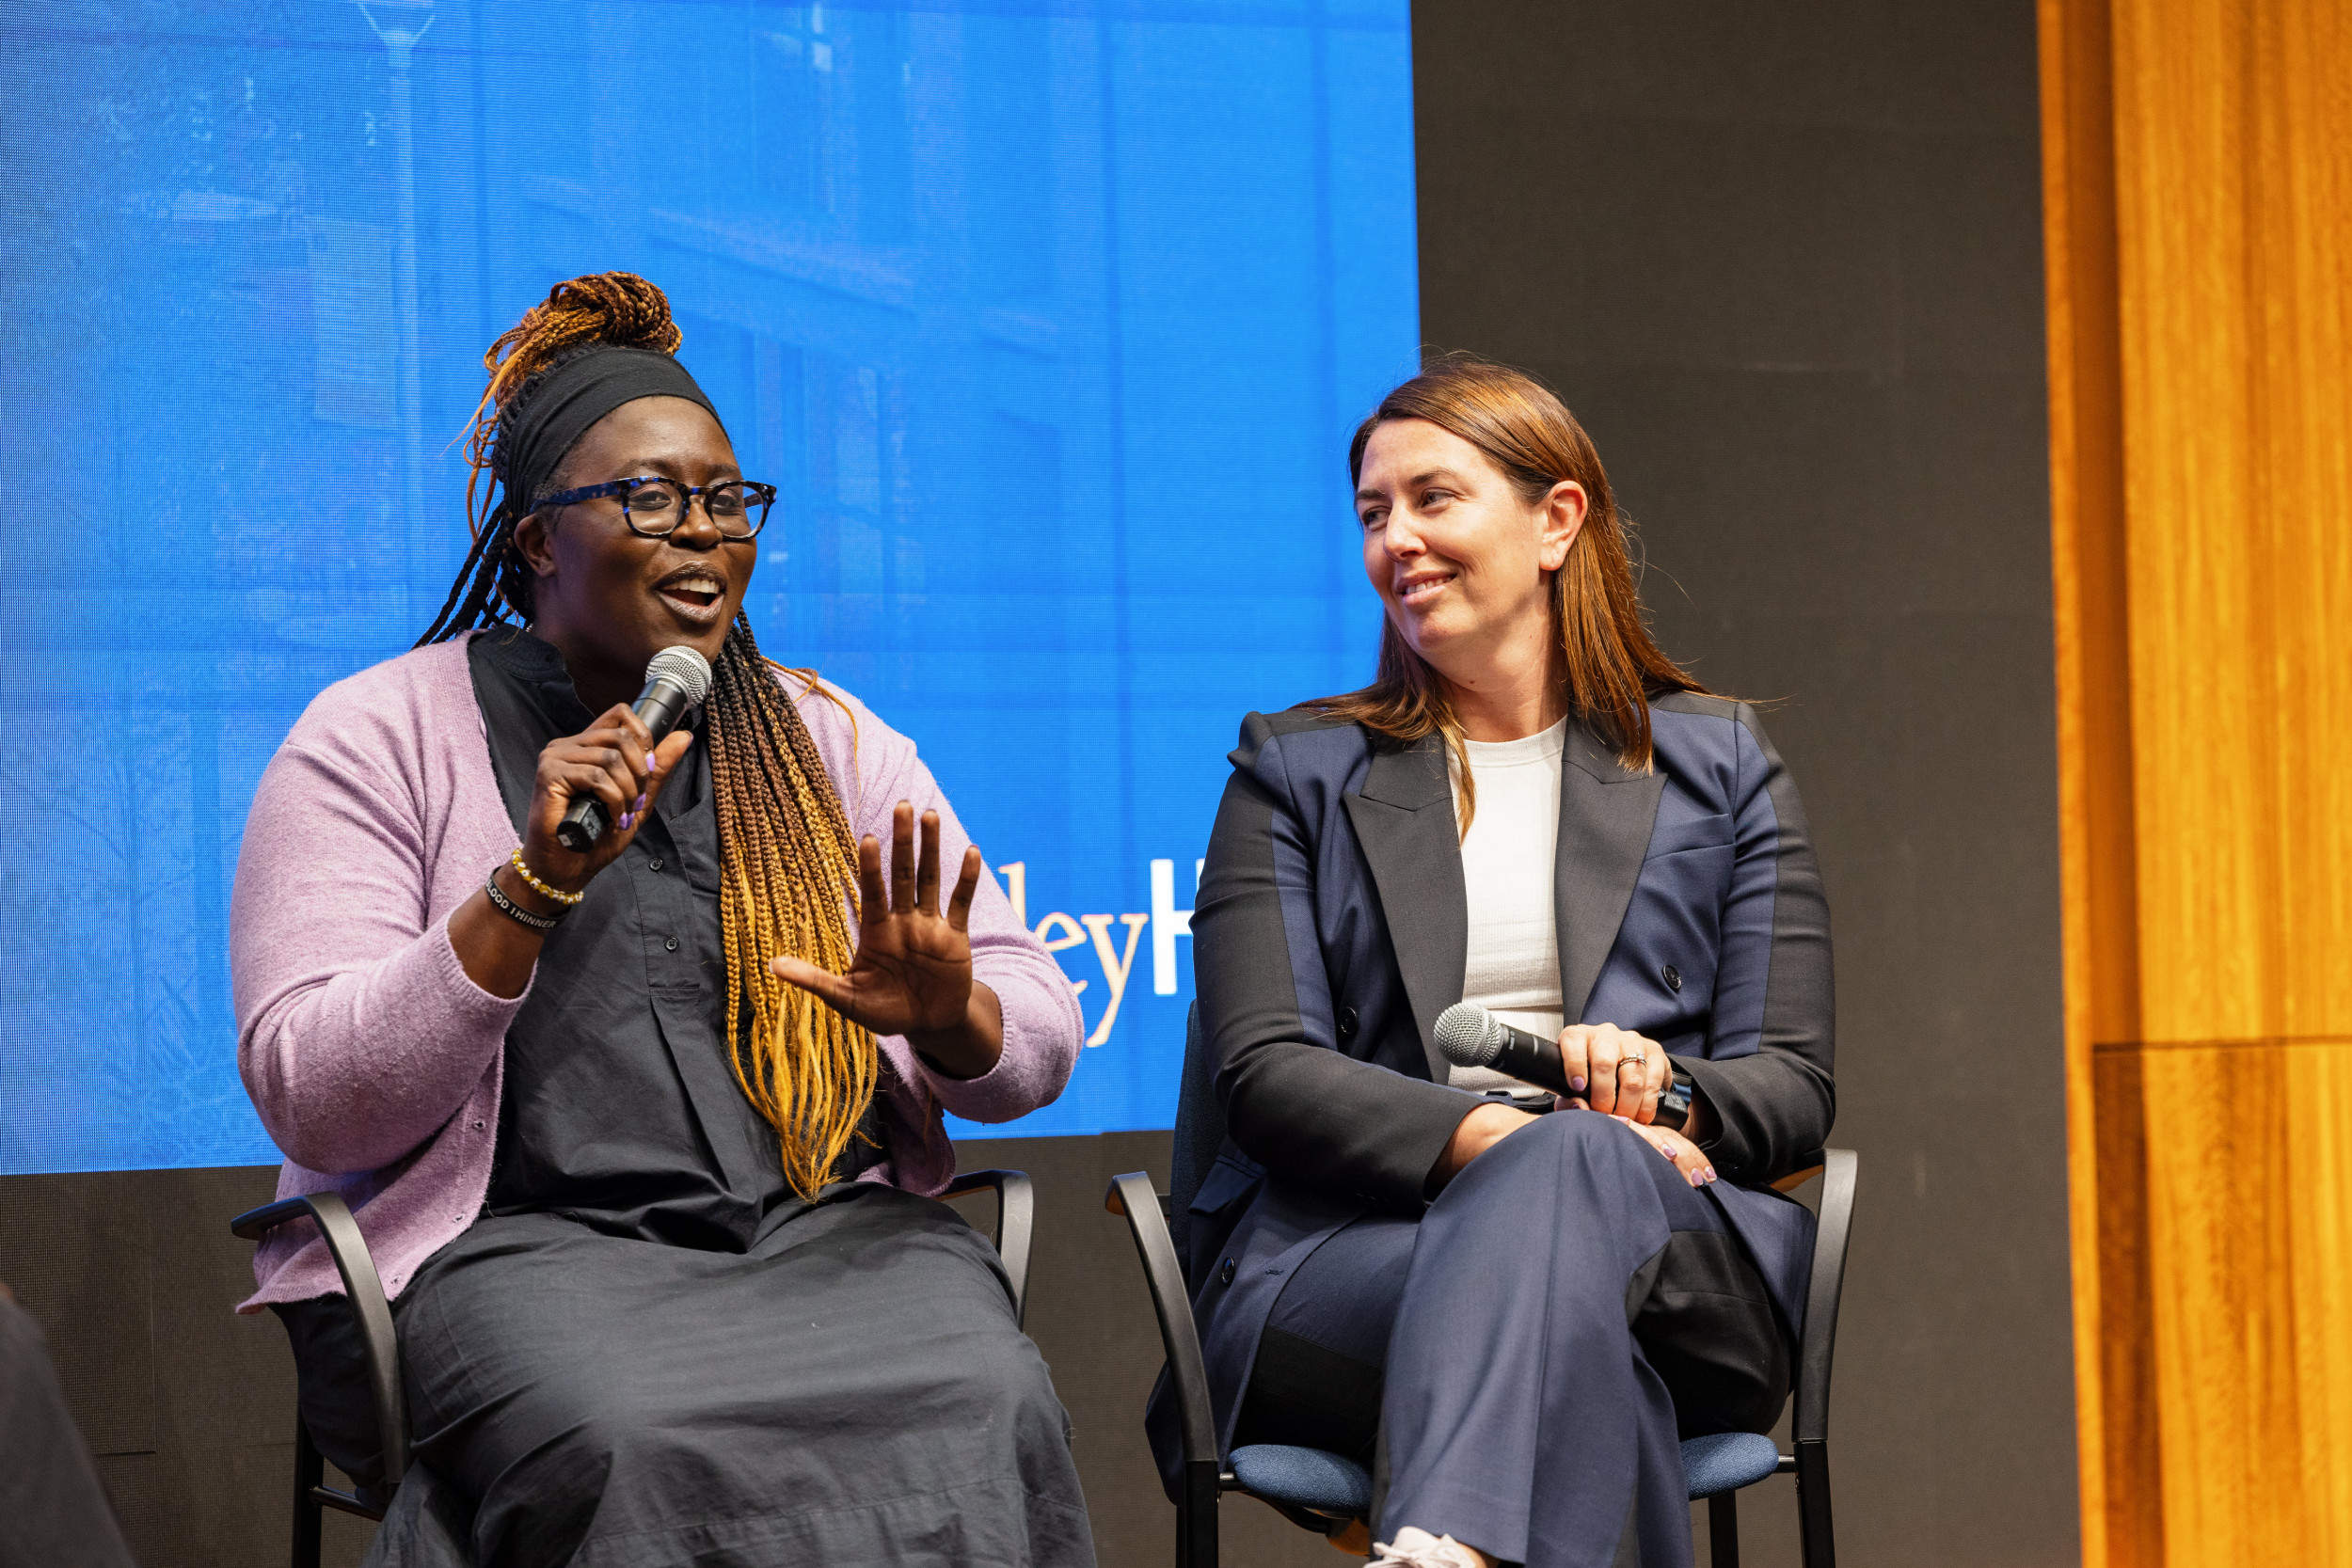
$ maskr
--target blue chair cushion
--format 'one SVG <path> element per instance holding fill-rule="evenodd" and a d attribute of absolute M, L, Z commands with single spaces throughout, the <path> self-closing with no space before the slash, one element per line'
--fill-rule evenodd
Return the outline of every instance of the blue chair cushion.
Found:
<path fill-rule="evenodd" d="M 1736 1433 L 1703 1435 L 1681 1443 L 1681 1452 L 1686 1473 L 1688 1496 L 1694 1499 L 1748 1486 L 1774 1473 L 1780 1461 L 1776 1445 L 1768 1435 Z"/>
<path fill-rule="evenodd" d="M 1372 1499 L 1372 1480 L 1363 1466 L 1336 1453 L 1304 1447 L 1255 1445 L 1236 1449 L 1231 1456 L 1232 1473 L 1242 1487 L 1261 1497 L 1322 1513 L 1355 1519 L 1368 1513 Z"/>
<path fill-rule="evenodd" d="M 1372 1496 L 1371 1478 L 1361 1465 L 1336 1453 L 1303 1447 L 1255 1445 L 1236 1449 L 1231 1457 L 1234 1478 L 1248 1492 L 1292 1506 L 1345 1517 L 1361 1517 L 1369 1511 Z M 1693 1499 L 1745 1487 L 1775 1473 L 1780 1456 L 1772 1438 L 1756 1433 L 1719 1433 L 1693 1438 L 1680 1445 L 1689 1496 Z"/>

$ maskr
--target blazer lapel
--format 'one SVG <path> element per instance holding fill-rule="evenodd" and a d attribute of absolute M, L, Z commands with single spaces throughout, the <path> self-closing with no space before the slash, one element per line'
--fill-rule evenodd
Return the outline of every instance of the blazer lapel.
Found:
<path fill-rule="evenodd" d="M 1638 774 L 1622 768 L 1613 752 L 1582 726 L 1570 722 L 1562 768 L 1562 810 L 1555 865 L 1555 903 L 1564 1017 L 1579 1023 L 1621 926 L 1646 851 L 1665 782 L 1663 773 Z"/>
<path fill-rule="evenodd" d="M 1449 1069 L 1434 1039 L 1437 1014 L 1461 999 L 1467 952 L 1467 905 L 1457 830 L 1442 737 L 1432 736 L 1403 749 L 1375 751 L 1361 792 L 1343 797 L 1359 842 L 1370 866 L 1433 1082 L 1446 1084 Z"/>

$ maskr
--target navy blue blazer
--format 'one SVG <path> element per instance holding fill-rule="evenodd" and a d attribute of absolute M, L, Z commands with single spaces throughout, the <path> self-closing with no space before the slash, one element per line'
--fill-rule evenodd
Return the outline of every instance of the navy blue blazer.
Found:
<path fill-rule="evenodd" d="M 1287 1276 L 1332 1232 L 1366 1212 L 1421 1212 L 1429 1172 L 1474 1100 L 1451 1086 L 1434 1020 L 1463 994 L 1469 914 L 1443 740 L 1401 744 L 1306 709 L 1245 719 L 1192 914 L 1198 997 L 1228 1134 L 1188 1215 L 1194 1308 L 1226 1446 L 1266 1318 Z M 1555 891 L 1564 1012 L 1586 1023 L 1610 1022 L 1657 1039 L 1703 1091 L 1722 1128 L 1707 1148 L 1723 1180 L 1708 1190 L 1744 1243 L 1793 1334 L 1809 1272 L 1810 1216 L 1765 1184 L 1816 1161 L 1833 1123 L 1833 1001 L 1828 918 L 1818 866 L 1795 788 L 1750 705 L 1680 692 L 1653 700 L 1654 770 L 1628 771 L 1608 744 L 1571 722 L 1565 750 Z"/>

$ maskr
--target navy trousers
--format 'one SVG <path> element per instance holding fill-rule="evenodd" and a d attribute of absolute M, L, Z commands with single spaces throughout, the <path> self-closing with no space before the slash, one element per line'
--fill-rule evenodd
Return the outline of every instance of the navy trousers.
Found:
<path fill-rule="evenodd" d="M 1411 1525 L 1531 1568 L 1684 1567 L 1691 1561 L 1687 1497 L 1677 1438 L 1711 1432 L 1769 1429 L 1788 1393 L 1791 1342 L 1753 1264 L 1708 1192 L 1691 1188 L 1670 1162 L 1619 1122 L 1589 1112 L 1558 1112 L 1502 1140 L 1465 1168 L 1419 1220 L 1370 1215 L 1335 1233 L 1291 1279 L 1269 1318 L 1233 1441 L 1294 1443 L 1348 1452 L 1375 1466 L 1375 1536 Z"/>

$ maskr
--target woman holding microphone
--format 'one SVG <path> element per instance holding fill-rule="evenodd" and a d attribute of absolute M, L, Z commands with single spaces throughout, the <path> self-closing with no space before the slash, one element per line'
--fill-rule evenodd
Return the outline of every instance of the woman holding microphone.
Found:
<path fill-rule="evenodd" d="M 405 1484 L 381 1536 L 418 1553 L 436 1521 L 462 1521 L 464 1555 L 482 1564 L 1091 1563 L 1091 1542 L 1060 1408 L 987 1243 L 932 1197 L 953 1173 L 941 1111 L 1002 1122 L 1057 1096 L 1080 1048 L 1080 1012 L 1058 967 L 1016 920 L 912 745 L 841 691 L 764 660 L 740 612 L 773 488 L 743 477 L 715 407 L 672 354 L 680 340 L 660 290 L 618 272 L 565 282 L 495 345 L 472 455 L 492 501 L 444 610 L 416 650 L 330 688 L 312 703 L 263 775 L 245 835 L 230 923 L 243 1078 L 287 1162 L 280 1196 L 333 1188 L 350 1201 L 392 1300 L 419 1467 L 450 1507 Z M 324 1245 L 302 1221 L 262 1243 L 250 1309 L 278 1309 L 295 1345 L 306 1420 L 324 1453 L 364 1483 L 375 1460 L 350 1316 Z M 712 671 L 707 702 L 659 740 L 629 708 L 655 655 L 685 646 Z M 599 802 L 612 828 L 581 847 L 558 829 L 579 800 Z"/>
<path fill-rule="evenodd" d="M 1645 627 L 1624 535 L 1597 452 L 1559 400 L 1518 372 L 1458 358 L 1438 362 L 1390 394 L 1358 431 L 1350 455 L 1365 572 L 1386 612 L 1377 676 L 1365 689 L 1245 720 L 1192 916 L 1199 998 L 1230 1136 L 1192 1207 L 1195 1308 L 1225 1445 L 1292 1443 L 1356 1454 L 1375 1468 L 1376 1552 L 1392 1568 L 1688 1563 L 1691 1544 L 1677 1436 L 1769 1427 L 1786 1397 L 1811 1236 L 1810 1215 L 1768 1187 L 1820 1149 L 1834 1116 L 1829 933 L 1819 874 L 1796 792 L 1751 706 L 1709 695 L 1655 647 Z M 1437 1017 L 1465 1000 L 1559 1047 L 1570 1098 L 1450 1065 L 1438 1049 Z"/>

